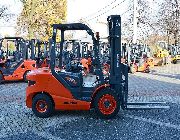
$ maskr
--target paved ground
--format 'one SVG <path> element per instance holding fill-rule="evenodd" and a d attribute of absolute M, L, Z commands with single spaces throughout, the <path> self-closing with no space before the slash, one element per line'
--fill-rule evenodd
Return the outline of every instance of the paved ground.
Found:
<path fill-rule="evenodd" d="M 97 118 L 93 111 L 85 112 L 78 111 L 68 112 L 57 112 L 53 117 L 45 119 L 41 119 L 34 116 L 31 110 L 25 107 L 25 91 L 26 83 L 8 83 L 0 86 L 0 140 L 21 140 L 25 139 L 30 140 L 42 140 L 51 139 L 55 140 L 62 139 L 86 139 L 84 140 L 93 139 L 115 140 L 124 139 L 133 140 L 140 139 L 144 140 L 145 139 L 167 140 L 171 139 L 176 140 L 180 140 L 180 68 L 180 64 L 156 68 L 149 74 L 137 73 L 134 75 L 129 75 L 129 101 L 166 101 L 170 108 L 171 109 L 160 110 L 120 111 L 117 117 L 111 120 L 102 120 Z"/>

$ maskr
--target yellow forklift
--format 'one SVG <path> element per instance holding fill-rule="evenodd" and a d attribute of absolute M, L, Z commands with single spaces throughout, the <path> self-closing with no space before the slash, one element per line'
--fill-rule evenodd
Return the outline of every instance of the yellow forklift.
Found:
<path fill-rule="evenodd" d="M 180 61 L 180 46 L 177 46 L 173 45 L 171 46 L 170 47 L 171 61 L 173 64 L 176 64 L 179 59 Z"/>
<path fill-rule="evenodd" d="M 154 65 L 156 66 L 160 66 L 165 65 L 170 63 L 169 55 L 168 46 L 166 42 L 164 41 L 159 41 L 156 46 L 156 50 L 154 54 Z"/>

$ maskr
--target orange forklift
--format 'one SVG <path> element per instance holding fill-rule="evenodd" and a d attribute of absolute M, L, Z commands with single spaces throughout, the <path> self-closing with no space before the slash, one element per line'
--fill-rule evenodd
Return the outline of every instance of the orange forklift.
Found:
<path fill-rule="evenodd" d="M 0 70 L 0 83 L 4 82 L 5 81 L 17 81 L 22 80 L 27 81 L 26 78 L 27 73 L 33 70 L 37 69 L 36 66 L 36 62 L 33 60 L 27 58 L 27 48 L 26 43 L 24 39 L 20 37 L 6 37 L 2 39 L 4 40 L 11 41 L 15 43 L 16 50 L 13 53 L 13 55 L 10 55 L 8 46 L 8 42 L 6 48 L 6 58 L 4 64 L 5 65 L 1 65 Z"/>
<path fill-rule="evenodd" d="M 129 69 L 130 73 L 140 72 L 149 73 L 150 71 L 150 67 L 149 63 L 150 59 L 147 54 L 151 51 L 150 50 L 146 45 L 139 45 L 141 44 L 137 45 L 133 45 L 127 46 L 126 44 L 124 45 L 123 45 L 127 50 L 124 51 L 127 53 L 126 59 L 127 58 L 129 66 Z"/>
<path fill-rule="evenodd" d="M 110 74 L 108 78 L 104 78 L 99 56 L 98 52 L 99 42 L 99 35 L 94 36 L 94 34 L 90 28 L 86 25 L 81 23 L 63 24 L 53 24 L 53 31 L 52 42 L 50 57 L 50 69 L 44 68 L 32 71 L 27 75 L 28 82 L 28 86 L 26 90 L 26 105 L 28 108 L 32 108 L 32 110 L 36 116 L 43 118 L 51 116 L 55 110 L 87 110 L 94 109 L 99 117 L 108 119 L 114 117 L 119 113 L 120 107 L 123 109 L 137 109 L 164 108 L 167 106 L 156 106 L 136 107 L 141 105 L 158 104 L 160 103 L 139 103 L 127 102 L 128 96 L 128 66 L 121 63 L 121 41 L 121 20 L 120 16 L 116 15 L 108 16 L 109 34 L 109 41 L 111 50 L 110 53 L 111 57 L 110 64 Z M 94 68 L 94 72 L 88 74 L 90 75 L 83 76 L 81 66 L 73 63 L 71 63 L 71 71 L 67 71 L 62 68 L 62 56 L 64 39 L 64 35 L 66 30 L 82 30 L 86 31 L 92 37 L 93 43 L 93 47 L 92 64 Z M 59 60 L 57 60 L 56 55 L 56 43 L 57 33 L 59 29 L 61 32 L 60 53 Z M 79 67 L 79 71 L 73 71 L 73 69 Z M 56 69 L 56 66 L 59 66 L 59 69 Z M 137 105 L 135 107 L 132 105 Z"/>

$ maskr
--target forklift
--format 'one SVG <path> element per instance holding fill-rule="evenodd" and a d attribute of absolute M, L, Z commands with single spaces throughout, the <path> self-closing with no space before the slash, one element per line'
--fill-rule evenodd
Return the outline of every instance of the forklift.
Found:
<path fill-rule="evenodd" d="M 154 66 L 162 66 L 168 64 L 170 64 L 169 50 L 168 49 L 169 47 L 167 42 L 165 41 L 158 41 L 155 47 L 156 48 L 154 54 L 153 59 L 154 57 Z"/>
<path fill-rule="evenodd" d="M 149 58 L 148 57 L 148 52 L 150 52 L 150 51 L 146 45 L 136 44 L 132 44 L 130 45 L 125 46 L 126 50 L 127 48 L 127 56 L 129 67 L 130 73 L 140 72 L 149 73 L 150 71 L 150 65 L 149 65 L 152 60 Z"/>
<path fill-rule="evenodd" d="M 121 63 L 127 64 L 128 66 L 129 73 L 133 73 L 140 72 L 148 73 L 149 71 L 149 66 L 151 65 L 149 65 L 151 61 L 150 60 L 147 56 L 148 50 L 147 52 L 147 47 L 144 46 L 146 45 L 134 45 L 130 44 L 122 43 L 121 48 Z"/>
<path fill-rule="evenodd" d="M 180 59 L 180 46 L 176 45 L 178 46 L 172 45 L 170 47 L 171 61 L 173 64 L 177 64 L 177 63 Z"/>
<path fill-rule="evenodd" d="M 53 31 L 52 42 L 50 57 L 50 69 L 44 68 L 30 72 L 27 76 L 28 82 L 28 86 L 26 89 L 26 105 L 28 108 L 32 108 L 32 110 L 36 116 L 43 118 L 51 116 L 55 110 L 87 110 L 94 109 L 99 117 L 107 119 L 115 117 L 118 113 L 120 109 L 138 109 L 167 108 L 167 106 L 146 106 L 142 107 L 138 105 L 149 105 L 162 104 L 157 102 L 143 103 L 128 103 L 128 66 L 121 63 L 121 17 L 117 15 L 112 15 L 107 18 L 109 29 L 109 42 L 111 50 L 110 53 L 111 57 L 110 64 L 110 74 L 108 79 L 104 78 L 98 52 L 99 42 L 100 39 L 99 34 L 94 35 L 93 31 L 86 25 L 81 23 L 59 24 L 53 24 Z M 58 63 L 59 69 L 56 69 L 56 52 L 55 52 L 57 32 L 59 29 L 61 32 L 60 53 L 61 59 L 62 57 L 64 38 L 65 31 L 70 30 L 83 30 L 87 32 L 92 38 L 93 42 L 93 57 L 94 75 L 89 77 L 87 76 L 83 77 L 81 70 L 74 72 L 66 71 L 62 70 L 62 58 Z M 81 67 L 80 65 L 72 64 L 71 63 L 71 67 Z M 84 82 L 92 82 L 92 84 L 87 84 Z M 88 78 L 88 80 L 84 78 Z"/>
<path fill-rule="evenodd" d="M 24 39 L 20 37 L 6 37 L 2 40 L 13 41 L 15 44 L 16 49 L 15 52 L 14 50 L 12 55 L 8 52 L 10 52 L 8 47 L 8 43 L 7 42 L 6 51 L 6 58 L 3 65 L 1 65 L 0 70 L 0 83 L 4 82 L 5 81 L 16 81 L 23 80 L 27 82 L 26 77 L 27 73 L 31 71 L 36 69 L 36 64 L 34 60 L 28 59 L 27 52 L 27 48 L 26 43 Z"/>

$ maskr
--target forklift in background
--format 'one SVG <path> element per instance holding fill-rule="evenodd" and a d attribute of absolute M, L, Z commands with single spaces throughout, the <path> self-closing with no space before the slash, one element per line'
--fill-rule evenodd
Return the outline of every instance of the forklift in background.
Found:
<path fill-rule="evenodd" d="M 179 61 L 177 60 L 180 60 L 180 46 L 171 45 L 170 47 L 171 61 L 174 65 L 175 64 Z"/>
<path fill-rule="evenodd" d="M 6 61 L 5 58 L 4 54 L 4 50 L 2 48 L 4 47 L 2 45 L 3 39 L 2 37 L 0 40 L 0 67 L 3 67 Z"/>
<path fill-rule="evenodd" d="M 156 46 L 156 50 L 153 57 L 154 59 L 154 65 L 156 66 L 160 66 L 165 65 L 170 63 L 169 54 L 168 48 L 168 44 L 164 41 L 158 41 L 157 45 Z"/>
<path fill-rule="evenodd" d="M 35 40 L 37 39 L 32 39 L 29 43 L 29 48 L 31 53 L 29 54 L 31 54 L 31 58 L 32 60 L 36 60 L 36 64 L 37 68 L 48 67 L 49 65 L 49 42 L 45 41 Z M 41 49 L 42 47 L 43 49 L 43 50 Z"/>
<path fill-rule="evenodd" d="M 143 72 L 148 73 L 150 70 L 150 64 L 149 66 L 150 62 L 149 53 L 150 51 L 147 45 L 136 45 L 128 44 L 124 43 L 123 45 L 122 43 L 122 52 L 121 57 L 122 63 L 128 64 L 129 68 L 129 72 L 132 73 L 139 72 Z M 152 62 L 153 64 L 153 60 L 151 60 Z"/>
<path fill-rule="evenodd" d="M 90 72 L 91 62 L 91 55 L 89 49 L 88 51 L 88 46 L 89 42 L 82 42 L 79 40 L 66 40 L 63 47 L 64 47 L 63 50 L 63 54 L 62 59 L 63 67 L 65 67 L 67 71 L 71 70 L 70 63 L 74 63 L 79 62 L 81 65 L 82 63 L 83 68 L 85 73 L 84 73 L 85 75 Z"/>
<path fill-rule="evenodd" d="M 123 109 L 138 109 L 167 108 L 167 106 L 150 106 L 142 107 L 138 105 L 160 104 L 158 103 L 138 103 L 128 102 L 128 66 L 121 63 L 121 24 L 121 20 L 120 16 L 116 15 L 108 16 L 109 38 L 109 42 L 111 50 L 110 53 L 111 58 L 110 65 L 110 74 L 108 79 L 104 78 L 100 61 L 98 49 L 99 45 L 99 35 L 94 36 L 94 34 L 90 28 L 86 25 L 81 23 L 63 24 L 53 24 L 53 31 L 52 42 L 50 57 L 50 69 L 44 68 L 30 72 L 27 77 L 28 79 L 28 86 L 26 90 L 26 105 L 28 108 L 32 108 L 32 110 L 36 116 L 44 118 L 52 115 L 55 110 L 89 110 L 93 108 L 96 112 L 99 117 L 108 119 L 113 117 L 117 115 L 121 107 Z M 83 76 L 81 70 L 74 72 L 75 71 L 69 72 L 62 70 L 62 57 L 64 38 L 64 33 L 68 30 L 83 30 L 87 32 L 92 38 L 93 42 L 93 56 L 94 76 L 90 75 L 92 79 L 87 82 L 92 82 L 92 84 L 85 84 L 85 78 L 91 78 L 87 76 Z M 62 31 L 61 32 L 60 53 L 59 69 L 56 69 L 56 39 L 58 30 Z M 82 65 L 72 64 L 71 63 L 71 67 L 79 67 L 80 70 Z"/>
<path fill-rule="evenodd" d="M 10 57 L 9 49 L 7 43 L 6 52 L 6 59 L 4 63 L 5 64 L 0 67 L 0 83 L 2 83 L 4 81 L 17 81 L 22 80 L 27 81 L 26 78 L 27 73 L 31 71 L 36 69 L 36 63 L 34 60 L 28 59 L 27 52 L 27 48 L 26 43 L 24 39 L 20 37 L 6 37 L 2 39 L 4 40 L 13 41 L 15 44 L 15 51 L 13 51 L 13 55 L 10 55 L 13 57 Z"/>
<path fill-rule="evenodd" d="M 110 65 L 110 58 L 111 60 L 110 55 L 110 46 L 108 42 L 102 42 L 98 43 L 100 44 L 98 49 L 99 49 L 100 62 L 102 63 L 103 71 L 104 76 L 108 76 L 109 75 Z"/>

